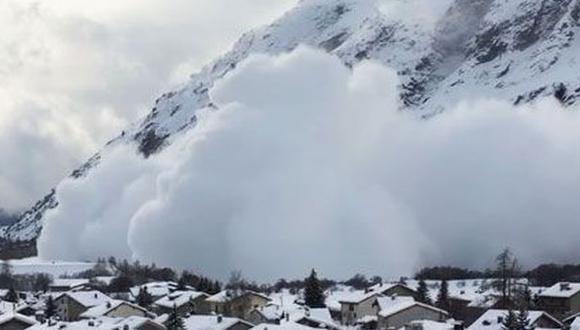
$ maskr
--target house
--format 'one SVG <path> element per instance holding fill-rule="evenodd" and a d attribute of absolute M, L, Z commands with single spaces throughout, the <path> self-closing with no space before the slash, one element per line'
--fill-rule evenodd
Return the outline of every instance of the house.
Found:
<path fill-rule="evenodd" d="M 380 283 L 370 287 L 368 291 L 376 292 L 384 296 L 392 296 L 394 295 L 399 296 L 403 296 L 417 298 L 417 291 L 403 283 L 399 282 L 395 283 Z"/>
<path fill-rule="evenodd" d="M 409 323 L 404 326 L 404 330 L 455 330 L 459 324 L 455 323 L 444 322 L 440 322 L 428 320 L 420 320 L 418 321 L 413 321 Z"/>
<path fill-rule="evenodd" d="M 249 319 L 251 312 L 255 309 L 257 309 L 269 303 L 271 299 L 265 295 L 252 291 L 245 291 L 225 290 L 207 298 L 206 301 L 209 305 L 210 311 L 216 314 L 222 314 L 226 316 L 241 318 L 245 320 Z"/>
<path fill-rule="evenodd" d="M 416 301 L 411 297 L 399 297 L 394 296 L 390 297 L 382 297 L 376 300 L 379 308 L 377 324 L 377 328 L 380 329 L 400 328 L 413 321 L 428 320 L 440 322 L 445 321 L 449 318 L 448 312 L 432 306 Z"/>
<path fill-rule="evenodd" d="M 294 321 L 295 323 L 307 326 L 314 328 L 322 328 L 334 330 L 338 330 L 342 328 L 335 323 L 328 308 L 307 308 L 304 315 L 300 317 L 295 318 Z"/>
<path fill-rule="evenodd" d="M 102 330 L 166 330 L 166 327 L 162 324 L 150 319 L 140 317 L 133 316 L 126 318 L 112 318 L 104 317 L 96 319 L 82 320 L 71 322 L 53 321 L 35 325 L 28 330 L 60 330 L 64 329 L 71 330 L 83 330 L 87 329 Z"/>
<path fill-rule="evenodd" d="M 548 288 L 537 295 L 537 307 L 559 318 L 565 318 L 569 316 L 580 312 L 580 283 L 576 283 L 560 282 Z"/>
<path fill-rule="evenodd" d="M 341 308 L 341 323 L 344 325 L 354 325 L 358 319 L 368 316 L 376 316 L 377 312 L 377 307 L 376 303 L 378 298 L 382 296 L 380 293 L 372 291 L 362 292 L 364 291 L 354 291 L 349 294 L 342 296 L 339 301 Z"/>
<path fill-rule="evenodd" d="M 289 323 L 284 323 L 279 325 L 269 324 L 260 324 L 250 329 L 252 330 L 309 330 L 316 329 L 311 327 L 300 324 L 293 322 L 287 322 Z"/>
<path fill-rule="evenodd" d="M 471 325 L 466 330 L 502 330 L 503 328 L 502 322 L 508 314 L 508 310 L 495 309 L 491 309 L 486 312 Z M 554 329 L 558 329 L 562 328 L 563 324 L 551 315 L 543 311 L 530 311 L 528 317 L 531 328 Z"/>
<path fill-rule="evenodd" d="M 270 304 L 253 309 L 250 313 L 247 320 L 248 321 L 254 324 L 264 324 L 262 323 L 271 324 L 280 324 L 280 321 L 287 315 L 284 311 L 281 306 L 273 303 L 268 303 Z"/>
<path fill-rule="evenodd" d="M 169 281 L 162 281 L 158 282 L 152 282 L 137 286 L 131 287 L 129 292 L 134 300 L 139 294 L 140 290 L 146 290 L 152 296 L 153 300 L 157 300 L 177 290 L 179 285 L 175 282 Z"/>
<path fill-rule="evenodd" d="M 77 291 L 81 290 L 90 289 L 90 281 L 87 279 L 55 279 L 49 286 L 49 292 L 58 292 Z"/>
<path fill-rule="evenodd" d="M 137 317 L 148 318 L 153 318 L 157 316 L 138 305 L 130 303 L 125 301 L 117 300 L 112 300 L 99 305 L 90 308 L 81 314 L 80 315 L 80 319 L 91 319 L 103 317 L 120 318 L 125 318 L 133 316 Z"/>
<path fill-rule="evenodd" d="M 209 296 L 208 294 L 196 291 L 175 291 L 159 299 L 153 303 L 153 307 L 158 314 L 170 313 L 175 307 L 179 314 L 183 316 L 189 314 L 210 314 L 210 307 L 206 300 Z"/>
<path fill-rule="evenodd" d="M 205 330 L 209 329 L 216 330 L 246 330 L 251 329 L 254 325 L 241 319 L 228 317 L 224 317 L 220 315 L 194 315 L 184 319 L 184 325 L 187 330 Z"/>
<path fill-rule="evenodd" d="M 38 323 L 35 319 L 16 313 L 7 313 L 0 316 L 0 330 L 20 330 L 27 329 Z"/>
<path fill-rule="evenodd" d="M 77 292 L 67 292 L 59 295 L 54 301 L 56 308 L 56 314 L 60 320 L 67 321 L 75 321 L 79 319 L 81 314 L 88 310 L 89 308 L 104 304 L 108 302 L 112 302 L 112 299 L 98 291 L 81 291 Z"/>

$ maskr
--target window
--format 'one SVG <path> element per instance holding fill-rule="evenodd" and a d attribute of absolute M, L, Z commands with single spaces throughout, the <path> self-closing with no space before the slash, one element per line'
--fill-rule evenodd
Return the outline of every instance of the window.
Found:
<path fill-rule="evenodd" d="M 353 304 L 349 304 L 349 311 L 354 311 L 354 305 Z"/>

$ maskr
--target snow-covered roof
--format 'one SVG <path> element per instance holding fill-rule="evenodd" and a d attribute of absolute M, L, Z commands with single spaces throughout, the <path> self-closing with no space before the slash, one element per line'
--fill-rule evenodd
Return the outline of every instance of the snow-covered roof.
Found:
<path fill-rule="evenodd" d="M 135 316 L 124 318 L 114 318 L 102 317 L 97 319 L 74 321 L 76 322 L 56 322 L 49 324 L 47 323 L 37 324 L 27 330 L 54 330 L 58 329 L 75 330 L 84 330 L 88 329 L 105 330 L 116 330 L 128 328 L 128 329 L 133 330 L 141 327 L 144 323 L 157 324 L 160 330 L 165 328 L 162 325 L 147 318 Z"/>
<path fill-rule="evenodd" d="M 362 302 L 370 298 L 380 296 L 380 293 L 371 291 L 369 292 L 362 291 L 356 290 L 358 291 L 353 291 L 347 294 L 341 295 L 343 296 L 339 298 L 338 302 L 341 303 L 351 303 L 349 304 L 355 303 L 357 304 Z"/>
<path fill-rule="evenodd" d="M 560 282 L 542 291 L 539 295 L 541 297 L 547 297 L 568 298 L 574 296 L 580 292 L 580 283 L 574 283 Z"/>
<path fill-rule="evenodd" d="M 418 320 L 416 321 L 412 321 L 408 324 L 411 326 L 415 326 L 414 325 L 418 326 L 423 330 L 452 330 L 454 329 L 454 325 L 450 323 L 444 322 L 440 322 L 429 320 Z"/>
<path fill-rule="evenodd" d="M 89 284 L 89 280 L 87 279 L 54 279 L 50 287 L 60 287 L 73 288 L 84 285 Z"/>
<path fill-rule="evenodd" d="M 383 283 L 382 282 L 369 287 L 368 290 L 371 291 L 381 293 L 382 293 L 395 287 L 403 287 L 413 291 L 415 291 L 415 289 L 411 287 L 404 283 L 399 282 L 395 282 Z"/>
<path fill-rule="evenodd" d="M 174 306 L 179 307 L 184 305 L 188 303 L 192 300 L 196 299 L 202 296 L 208 297 L 207 293 L 195 291 L 175 291 L 161 298 L 154 302 L 155 305 L 168 308 L 173 308 Z"/>
<path fill-rule="evenodd" d="M 0 315 L 0 325 L 4 324 L 13 320 L 16 320 L 26 324 L 33 325 L 37 323 L 38 322 L 34 319 L 17 313 L 7 313 Z"/>
<path fill-rule="evenodd" d="M 95 280 L 101 283 L 103 283 L 107 285 L 110 285 L 113 280 L 116 277 L 114 276 L 99 276 L 95 277 Z"/>
<path fill-rule="evenodd" d="M 82 305 L 86 307 L 91 307 L 104 304 L 108 302 L 113 302 L 113 299 L 104 294 L 99 291 L 93 290 L 95 291 L 88 291 L 68 292 L 61 294 L 57 299 L 66 295 L 67 296 L 73 299 Z"/>
<path fill-rule="evenodd" d="M 222 291 L 218 293 L 207 298 L 206 301 L 216 303 L 224 303 L 229 301 L 235 298 L 243 296 L 249 294 L 259 296 L 267 300 L 271 300 L 271 298 L 267 296 L 257 292 L 253 291 L 234 292 L 231 290 L 222 290 Z"/>
<path fill-rule="evenodd" d="M 126 305 L 139 310 L 143 311 L 145 314 L 153 316 L 150 312 L 138 305 L 130 303 L 125 301 L 119 300 L 111 300 L 111 301 L 92 307 L 87 310 L 80 315 L 81 318 L 96 318 L 104 316 L 111 311 L 116 309 L 121 305 Z"/>
<path fill-rule="evenodd" d="M 376 300 L 380 308 L 379 315 L 383 317 L 388 317 L 395 314 L 414 306 L 418 306 L 429 309 L 442 314 L 447 314 L 447 312 L 441 309 L 425 304 L 416 301 L 411 297 L 381 297 Z"/>
<path fill-rule="evenodd" d="M 287 322 L 289 323 L 284 323 L 279 325 L 269 324 L 261 324 L 254 327 L 249 330 L 306 330 L 313 329 L 313 328 L 300 324 L 293 322 Z"/>
<path fill-rule="evenodd" d="M 487 311 L 470 326 L 466 330 L 502 330 L 502 321 L 508 314 L 508 310 L 491 309 Z M 548 318 L 555 322 L 555 324 L 561 324 L 559 321 L 548 314 L 542 311 L 529 311 L 528 315 L 528 319 L 533 326 L 543 315 Z M 515 312 L 517 316 L 517 312 Z"/>
<path fill-rule="evenodd" d="M 3 314 L 12 312 L 16 310 L 19 306 L 17 303 L 14 303 L 0 300 L 0 314 Z"/>
<path fill-rule="evenodd" d="M 580 330 L 580 317 L 576 317 L 571 324 L 570 327 L 571 330 Z"/>
<path fill-rule="evenodd" d="M 255 310 L 256 312 L 261 314 L 265 319 L 270 320 L 276 320 L 282 318 L 284 311 L 280 305 L 272 303 L 263 306 L 256 309 Z"/>
<path fill-rule="evenodd" d="M 152 282 L 137 286 L 131 287 L 130 291 L 133 296 L 137 296 L 142 288 L 146 288 L 148 293 L 153 296 L 156 297 L 164 296 L 176 290 L 178 286 L 178 284 L 174 282 L 170 281 L 162 281 L 158 282 Z"/>
<path fill-rule="evenodd" d="M 194 315 L 184 319 L 184 323 L 187 330 L 225 330 L 239 323 L 243 323 L 252 326 L 251 324 L 245 321 L 235 318 L 225 317 L 221 317 L 221 321 L 218 321 L 220 317 L 213 315 Z"/>

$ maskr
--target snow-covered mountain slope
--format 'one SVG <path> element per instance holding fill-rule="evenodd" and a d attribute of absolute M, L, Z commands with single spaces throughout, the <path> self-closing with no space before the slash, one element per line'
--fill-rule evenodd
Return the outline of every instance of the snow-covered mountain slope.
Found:
<path fill-rule="evenodd" d="M 290 51 L 302 44 L 320 48 L 339 57 L 347 67 L 366 59 L 376 60 L 397 70 L 401 79 L 401 109 L 426 118 L 465 98 L 492 97 L 508 100 L 516 104 L 530 102 L 540 96 L 554 95 L 565 104 L 572 104 L 580 99 L 580 64 L 576 58 L 580 51 L 580 43 L 577 35 L 580 31 L 580 0 L 448 0 L 440 2 L 446 7 L 436 24 L 425 24 L 420 16 L 414 19 L 412 14 L 399 18 L 380 8 L 376 0 L 301 0 L 297 6 L 272 24 L 244 34 L 231 50 L 192 76 L 189 82 L 177 90 L 163 95 L 157 100 L 151 112 L 141 121 L 128 128 L 107 144 L 103 151 L 72 173 L 72 177 L 81 177 L 97 166 L 108 150 L 122 144 L 133 144 L 144 157 L 160 152 L 184 131 L 193 129 L 197 123 L 196 113 L 203 109 L 217 109 L 207 93 L 213 85 L 251 54 L 260 53 L 277 54 Z M 59 206 L 54 190 L 23 215 L 19 222 L 9 227 L 0 228 L 0 239 L 33 241 L 40 232 L 45 211 Z"/>

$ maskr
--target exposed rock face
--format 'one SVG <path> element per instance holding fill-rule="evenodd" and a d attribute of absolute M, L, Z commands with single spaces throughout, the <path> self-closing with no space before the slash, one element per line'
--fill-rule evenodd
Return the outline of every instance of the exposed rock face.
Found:
<path fill-rule="evenodd" d="M 437 113 L 461 99 L 492 96 L 519 104 L 532 101 L 541 96 L 553 95 L 564 104 L 574 104 L 580 97 L 580 64 L 576 64 L 576 57 L 580 52 L 577 36 L 580 31 L 580 0 L 455 0 L 435 26 L 395 19 L 386 15 L 370 0 L 302 0 L 298 6 L 270 25 L 244 34 L 231 50 L 191 77 L 190 82 L 181 89 L 164 94 L 157 100 L 151 112 L 140 122 L 124 131 L 105 146 L 104 151 L 122 144 L 133 144 L 145 158 L 162 151 L 182 132 L 194 128 L 197 122 L 196 112 L 202 109 L 217 109 L 210 98 L 209 91 L 215 83 L 251 54 L 258 53 L 277 54 L 290 51 L 302 44 L 320 48 L 337 56 L 349 67 L 365 59 L 373 59 L 396 69 L 400 73 L 402 109 L 427 116 Z M 19 222 L 9 227 L 0 228 L 0 239 L 32 241 L 39 235 L 46 210 L 59 206 L 54 190 L 21 216 Z M 71 174 L 75 179 L 90 174 L 90 169 L 99 164 L 106 151 L 96 155 Z"/>

